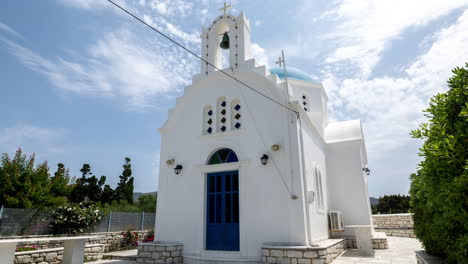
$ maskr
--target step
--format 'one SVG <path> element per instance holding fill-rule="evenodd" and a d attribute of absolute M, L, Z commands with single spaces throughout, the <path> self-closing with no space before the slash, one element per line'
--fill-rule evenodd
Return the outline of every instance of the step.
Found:
<path fill-rule="evenodd" d="M 114 260 L 136 260 L 138 251 L 137 249 L 133 249 L 131 250 L 117 251 L 104 253 L 103 255 L 103 259 Z"/>

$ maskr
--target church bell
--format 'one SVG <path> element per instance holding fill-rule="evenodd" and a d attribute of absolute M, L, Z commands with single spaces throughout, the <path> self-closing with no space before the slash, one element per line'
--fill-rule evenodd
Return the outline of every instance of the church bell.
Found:
<path fill-rule="evenodd" d="M 222 39 L 219 45 L 221 47 L 219 48 L 225 49 L 229 49 L 230 46 L 229 41 L 229 37 L 228 32 L 225 32 L 223 35 Z"/>

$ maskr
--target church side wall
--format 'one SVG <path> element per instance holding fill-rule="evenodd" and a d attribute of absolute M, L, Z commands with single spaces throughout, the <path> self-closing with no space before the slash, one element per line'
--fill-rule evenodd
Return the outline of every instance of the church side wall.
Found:
<path fill-rule="evenodd" d="M 364 165 L 360 153 L 361 146 L 362 144 L 360 140 L 348 141 L 328 144 L 327 149 L 327 162 L 328 180 L 329 202 L 329 210 L 332 211 L 334 210 L 343 212 L 343 216 L 345 225 L 372 225 L 371 214 L 369 206 L 369 199 L 367 189 L 366 177 L 362 170 Z M 345 235 L 353 235 L 353 231 L 345 227 Z"/>
<path fill-rule="evenodd" d="M 290 158 L 286 116 L 286 111 L 281 107 L 245 89 L 240 94 L 239 85 L 219 74 L 200 81 L 185 91 L 184 98 L 178 99 L 178 104 L 162 133 L 161 158 L 159 181 L 158 203 L 156 225 L 156 236 L 159 241 L 169 241 L 182 242 L 184 246 L 184 254 L 204 256 L 212 253 L 205 251 L 206 187 L 206 174 L 210 172 L 239 170 L 240 236 L 240 256 L 254 258 L 259 257 L 261 246 L 266 242 L 306 244 L 304 214 L 300 200 L 292 200 L 289 193 L 291 189 L 300 190 L 299 165 L 295 163 L 292 168 L 295 178 L 292 182 L 290 176 Z M 217 101 L 220 96 L 225 96 L 228 104 L 235 99 L 239 99 L 242 107 L 242 129 L 202 136 L 203 108 L 208 104 L 215 108 Z M 216 150 L 225 147 L 233 149 L 241 162 L 231 164 L 205 165 L 209 156 Z M 273 87 L 269 81 L 254 73 L 244 73 L 240 78 L 267 94 L 274 96 Z M 175 159 L 175 164 L 181 164 L 184 168 L 179 175 L 175 175 L 173 167 L 165 164 L 166 159 Z M 261 165 L 260 158 L 265 152 L 270 158 L 267 165 Z M 272 144 L 280 144 L 280 151 L 270 150 Z"/>
<path fill-rule="evenodd" d="M 306 191 L 314 191 L 314 199 L 312 203 L 308 202 L 307 203 L 309 218 L 308 216 L 310 237 L 309 239 L 312 243 L 329 238 L 328 237 L 327 206 L 327 176 L 325 154 L 325 144 L 319 138 L 319 136 L 310 126 L 303 122 L 303 127 L 304 155 L 305 167 Z M 324 192 L 324 203 L 325 207 L 321 210 L 318 206 L 318 197 L 317 199 L 318 191 L 318 187 L 314 179 L 314 171 L 316 168 L 320 170 L 322 174 L 322 184 Z"/>

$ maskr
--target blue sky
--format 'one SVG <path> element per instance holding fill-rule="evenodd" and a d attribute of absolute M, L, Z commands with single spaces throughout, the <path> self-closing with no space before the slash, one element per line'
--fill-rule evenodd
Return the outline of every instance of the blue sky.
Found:
<path fill-rule="evenodd" d="M 36 153 L 37 161 L 47 160 L 53 172 L 58 162 L 64 163 L 73 176 L 78 176 L 82 163 L 90 163 L 96 176 L 106 175 L 110 184 L 115 187 L 125 155 L 132 158 L 135 191 L 151 192 L 157 189 L 160 138 L 157 130 L 166 119 L 168 110 L 199 69 L 199 62 L 103 0 L 45 0 L 41 1 L 5 0 L 0 9 L 0 110 L 2 114 L 0 125 L 0 152 L 13 153 L 19 146 L 27 153 Z M 373 196 L 396 193 L 406 194 L 409 187 L 409 175 L 417 168 L 419 140 L 410 139 L 409 132 L 424 120 L 421 110 L 426 107 L 431 96 L 446 89 L 445 83 L 453 67 L 462 66 L 468 58 L 468 0 L 433 1 L 371 0 L 305 0 L 251 1 L 238 0 L 229 2 L 235 7 L 229 11 L 234 14 L 245 11 L 252 28 L 253 53 L 260 62 L 272 66 L 283 48 L 289 65 L 302 69 L 324 85 L 329 97 L 329 113 L 332 120 L 362 119 L 371 172 L 369 179 L 369 194 Z M 207 0 L 190 1 L 174 0 L 119 1 L 143 19 L 199 53 L 201 27 L 211 22 L 218 14 L 223 1 Z"/>

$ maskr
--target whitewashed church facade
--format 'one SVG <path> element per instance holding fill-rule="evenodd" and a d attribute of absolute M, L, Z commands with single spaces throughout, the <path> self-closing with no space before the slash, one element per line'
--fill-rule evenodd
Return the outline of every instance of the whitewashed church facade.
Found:
<path fill-rule="evenodd" d="M 177 99 L 176 106 L 169 111 L 168 119 L 160 130 L 162 139 L 161 144 L 158 198 L 155 232 L 157 241 L 176 241 L 183 244 L 184 263 L 204 263 L 212 260 L 245 263 L 260 261 L 262 244 L 292 245 L 308 245 L 330 238 L 328 212 L 341 211 L 346 225 L 372 225 L 366 175 L 363 170 L 367 165 L 366 150 L 360 120 L 329 123 L 327 116 L 327 96 L 322 84 L 312 82 L 309 77 L 294 69 L 288 69 L 287 83 L 282 69 L 269 69 L 250 58 L 250 24 L 243 12 L 238 17 L 225 13 L 202 31 L 202 58 L 221 69 L 223 52 L 219 44 L 225 32 L 229 34 L 229 65 L 223 70 L 257 91 L 254 91 L 203 62 L 200 74 L 193 76 L 192 85 L 186 87 L 183 96 Z M 351 229 L 346 228 L 342 235 L 352 235 Z"/>

